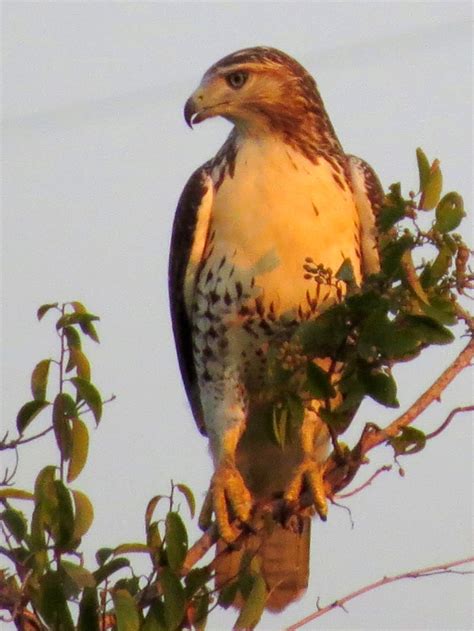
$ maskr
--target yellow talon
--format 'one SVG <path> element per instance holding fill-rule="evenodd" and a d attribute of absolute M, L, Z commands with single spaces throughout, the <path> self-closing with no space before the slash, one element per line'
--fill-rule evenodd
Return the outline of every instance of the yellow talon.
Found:
<path fill-rule="evenodd" d="M 214 511 L 219 532 L 222 539 L 230 543 L 234 541 L 238 536 L 240 532 L 236 527 L 232 526 L 229 516 L 229 505 L 232 510 L 233 516 L 243 522 L 249 521 L 252 505 L 252 497 L 245 484 L 241 475 L 232 460 L 225 459 L 218 466 L 211 480 L 210 494 L 212 499 L 212 506 Z"/>
<path fill-rule="evenodd" d="M 328 508 L 324 484 L 323 475 L 325 466 L 324 463 L 318 462 L 306 455 L 303 460 L 297 468 L 289 485 L 285 493 L 285 499 L 290 502 L 295 502 L 299 499 L 305 479 L 308 482 L 314 502 L 315 508 L 321 519 L 325 522 L 328 512 Z"/>

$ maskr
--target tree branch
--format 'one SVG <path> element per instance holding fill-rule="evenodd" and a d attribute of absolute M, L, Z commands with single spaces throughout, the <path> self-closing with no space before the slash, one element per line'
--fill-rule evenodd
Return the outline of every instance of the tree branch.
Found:
<path fill-rule="evenodd" d="M 324 477 L 328 497 L 332 497 L 350 484 L 362 464 L 366 462 L 365 455 L 373 448 L 396 436 L 403 427 L 407 426 L 426 410 L 433 401 L 440 399 L 442 393 L 460 372 L 470 365 L 474 354 L 474 337 L 454 360 L 425 392 L 411 405 L 409 409 L 386 427 L 382 429 L 373 423 L 367 423 L 358 442 L 345 462 L 341 463 L 338 459 L 333 457 L 328 460 Z"/>
<path fill-rule="evenodd" d="M 381 429 L 374 424 L 367 424 L 359 441 L 352 451 L 350 461 L 341 464 L 341 461 L 330 460 L 325 475 L 327 497 L 334 498 L 336 492 L 346 487 L 351 482 L 364 460 L 365 454 L 371 449 L 397 434 L 403 426 L 408 425 L 420 415 L 434 400 L 438 400 L 444 390 L 462 370 L 469 365 L 474 354 L 474 340 L 472 340 L 444 372 L 440 376 L 415 402 L 408 410 L 385 428 Z M 183 574 L 187 574 L 218 540 L 218 533 L 215 525 L 212 525 L 194 544 L 188 551 L 183 567 Z M 376 477 L 383 472 L 392 469 L 388 464 L 379 469 L 364 483 L 352 491 L 344 494 L 338 494 L 336 498 L 341 499 L 354 495 L 370 485 Z M 283 500 L 278 499 L 261 508 L 268 510 L 278 519 L 289 510 Z M 457 413 L 474 409 L 474 405 L 454 409 L 440 427 L 426 438 L 431 438 L 442 432 L 449 424 Z M 306 509 L 312 505 L 314 500 L 311 494 L 307 492 L 302 494 L 297 504 L 292 508 L 295 513 Z M 244 530 L 238 539 L 245 539 L 248 534 Z"/>
<path fill-rule="evenodd" d="M 463 412 L 472 411 L 474 410 L 474 405 L 469 406 L 459 407 L 452 410 L 446 419 L 439 428 L 430 433 L 426 435 L 426 439 L 429 440 L 435 437 L 444 431 L 456 414 Z"/>
<path fill-rule="evenodd" d="M 388 584 L 405 579 L 415 579 L 440 574 L 472 574 L 473 572 L 469 571 L 465 572 L 453 570 L 452 568 L 462 565 L 474 562 L 474 556 L 468 558 L 420 569 L 410 571 L 391 577 L 384 577 L 353 592 L 345 596 L 322 608 L 318 608 L 318 610 L 295 623 L 286 629 L 286 631 L 295 631 L 307 624 L 324 615 L 330 611 L 337 608 L 344 608 L 345 603 L 359 596 Z"/>
<path fill-rule="evenodd" d="M 342 494 L 336 494 L 334 497 L 337 499 L 344 499 L 353 496 L 367 487 L 370 486 L 374 479 L 384 472 L 392 470 L 392 465 L 384 465 L 374 472 L 367 481 L 353 490 L 349 492 Z"/>
<path fill-rule="evenodd" d="M 182 574 L 184 575 L 188 574 L 193 567 L 208 551 L 217 541 L 219 537 L 218 534 L 217 526 L 213 523 L 193 545 L 188 551 L 185 558 L 182 569 Z"/>
<path fill-rule="evenodd" d="M 52 425 L 39 433 L 34 435 L 27 438 L 24 438 L 21 436 L 16 439 L 6 442 L 7 434 L 4 437 L 0 442 L 0 451 L 11 449 L 16 449 L 17 446 L 25 444 L 33 441 L 44 436 L 53 430 L 53 426 Z"/>
<path fill-rule="evenodd" d="M 470 365 L 474 354 L 474 339 L 471 339 L 469 343 L 445 371 L 438 378 L 415 402 L 408 410 L 385 428 L 377 432 L 371 432 L 362 437 L 362 443 L 360 446 L 361 455 L 365 454 L 376 446 L 397 435 L 403 427 L 408 425 L 427 409 L 432 402 L 440 399 L 442 393 L 446 388 L 463 369 Z"/>

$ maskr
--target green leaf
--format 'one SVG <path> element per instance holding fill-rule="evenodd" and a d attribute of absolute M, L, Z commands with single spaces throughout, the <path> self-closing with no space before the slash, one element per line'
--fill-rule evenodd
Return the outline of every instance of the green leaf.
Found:
<path fill-rule="evenodd" d="M 31 389 L 34 400 L 44 402 L 46 397 L 46 393 L 48 378 L 49 368 L 51 363 L 51 359 L 47 359 L 39 362 L 34 369 L 31 376 Z"/>
<path fill-rule="evenodd" d="M 368 395 L 379 403 L 387 407 L 399 408 L 399 403 L 397 399 L 397 388 L 396 383 L 392 376 L 378 369 L 370 369 L 363 371 L 362 378 Z"/>
<path fill-rule="evenodd" d="M 76 406 L 71 396 L 66 393 L 59 393 L 54 400 L 53 409 L 53 425 L 56 441 L 62 457 L 66 461 L 70 459 L 72 444 L 72 431 L 70 421 L 71 417 L 76 415 Z"/>
<path fill-rule="evenodd" d="M 72 442 L 71 453 L 68 467 L 67 478 L 67 482 L 69 483 L 76 479 L 81 472 L 87 460 L 89 443 L 89 436 L 87 427 L 81 419 L 77 418 L 71 418 L 72 428 L 71 438 Z"/>
<path fill-rule="evenodd" d="M 27 533 L 27 521 L 22 513 L 10 507 L 9 507 L 0 513 L 0 520 L 3 521 L 5 527 L 14 538 L 19 545 L 24 540 Z"/>
<path fill-rule="evenodd" d="M 436 207 L 436 220 L 434 225 L 434 229 L 442 233 L 448 233 L 458 227 L 462 220 L 466 215 L 464 208 L 463 198 L 458 193 L 450 192 L 443 197 Z"/>
<path fill-rule="evenodd" d="M 70 493 L 61 480 L 55 480 L 54 484 L 57 500 L 57 513 L 55 521 L 52 528 L 52 535 L 58 548 L 68 548 L 73 539 L 74 527 L 74 516 L 73 505 Z"/>
<path fill-rule="evenodd" d="M 73 347 L 69 351 L 69 358 L 68 365 L 66 371 L 67 373 L 75 367 L 77 371 L 77 376 L 87 381 L 90 381 L 91 373 L 90 364 L 85 354 L 79 349 Z"/>
<path fill-rule="evenodd" d="M 362 326 L 357 345 L 358 354 L 365 359 L 371 361 L 376 360 L 379 352 L 385 359 L 406 359 L 419 353 L 421 344 L 420 337 L 410 326 L 406 321 L 390 321 L 385 311 L 375 310 L 365 319 Z"/>
<path fill-rule="evenodd" d="M 353 266 L 351 261 L 349 258 L 345 258 L 343 262 L 336 273 L 335 277 L 340 280 L 346 283 L 351 287 L 356 284 Z"/>
<path fill-rule="evenodd" d="M 400 274 L 402 257 L 406 251 L 413 248 L 413 239 L 411 235 L 404 235 L 397 239 L 390 239 L 382 249 L 381 256 L 381 264 L 382 270 L 388 277 L 396 277 Z"/>
<path fill-rule="evenodd" d="M 159 502 L 160 501 L 166 497 L 162 495 L 156 495 L 149 501 L 146 509 L 145 516 L 145 523 L 147 530 L 152 519 L 154 511 L 156 507 Z"/>
<path fill-rule="evenodd" d="M 82 589 L 86 587 L 95 587 L 96 583 L 95 579 L 92 573 L 82 566 L 75 564 L 65 560 L 61 560 L 61 566 L 66 573 L 72 580 L 78 588 Z"/>
<path fill-rule="evenodd" d="M 101 548 L 96 552 L 95 557 L 98 565 L 101 566 L 112 556 L 114 552 L 114 548 L 105 547 Z"/>
<path fill-rule="evenodd" d="M 164 606 L 161 601 L 155 600 L 152 604 L 145 619 L 145 621 L 140 631 L 169 631 L 165 620 L 164 611 Z"/>
<path fill-rule="evenodd" d="M 42 503 L 55 506 L 57 500 L 54 485 L 57 467 L 50 465 L 46 465 L 38 474 L 35 481 L 34 492 L 36 505 Z"/>
<path fill-rule="evenodd" d="M 94 341 L 97 343 L 100 341 L 98 335 L 94 326 L 91 322 L 80 323 L 80 327 L 83 333 L 89 337 Z"/>
<path fill-rule="evenodd" d="M 286 393 L 284 402 L 288 415 L 290 434 L 290 440 L 293 441 L 297 434 L 303 422 L 304 416 L 304 405 L 301 399 L 297 394 L 291 393 Z"/>
<path fill-rule="evenodd" d="M 323 421 L 338 435 L 343 434 L 348 428 L 351 422 L 352 418 L 354 414 L 342 411 L 333 411 L 321 408 L 318 412 Z"/>
<path fill-rule="evenodd" d="M 73 308 L 74 312 L 79 314 L 83 313 L 87 313 L 87 309 L 84 305 L 84 304 L 79 301 L 72 301 L 69 303 Z"/>
<path fill-rule="evenodd" d="M 74 525 L 73 536 L 74 540 L 79 540 L 87 533 L 93 523 L 94 515 L 93 505 L 87 496 L 79 490 L 71 490 L 74 503 Z"/>
<path fill-rule="evenodd" d="M 423 344 L 437 344 L 441 345 L 451 343 L 454 339 L 454 335 L 447 329 L 437 321 L 427 316 L 411 315 L 405 315 L 403 321 L 418 338 Z"/>
<path fill-rule="evenodd" d="M 139 631 L 140 625 L 140 618 L 137 604 L 134 599 L 126 589 L 114 589 L 112 592 L 112 597 L 114 604 L 115 612 L 117 623 L 117 631 Z"/>
<path fill-rule="evenodd" d="M 155 553 L 160 549 L 162 544 L 162 540 L 157 521 L 152 523 L 148 525 L 146 530 L 147 538 L 147 544 L 151 550 Z"/>
<path fill-rule="evenodd" d="M 34 495 L 30 492 L 23 490 L 10 487 L 0 488 L 0 498 L 3 499 L 31 500 L 34 500 Z"/>
<path fill-rule="evenodd" d="M 99 603 L 96 588 L 86 587 L 83 592 L 79 608 L 79 614 L 77 631 L 100 631 Z"/>
<path fill-rule="evenodd" d="M 127 544 L 122 544 L 116 547 L 113 552 L 115 556 L 117 554 L 132 553 L 145 553 L 150 554 L 150 547 L 142 543 L 125 543 Z"/>
<path fill-rule="evenodd" d="M 426 288 L 434 285 L 443 277 L 447 274 L 452 262 L 453 254 L 449 245 L 443 244 L 440 248 L 437 257 L 432 263 L 428 263 L 423 270 L 420 278 L 422 285 Z"/>
<path fill-rule="evenodd" d="M 330 381 L 328 373 L 315 363 L 309 362 L 307 365 L 307 370 L 306 374 L 307 378 L 306 387 L 311 395 L 312 396 L 317 399 L 325 399 L 335 397 L 335 391 Z"/>
<path fill-rule="evenodd" d="M 93 575 L 98 585 L 114 573 L 121 569 L 125 568 L 130 566 L 130 561 L 123 557 L 117 557 L 106 563 L 93 572 Z"/>
<path fill-rule="evenodd" d="M 360 356 L 367 360 L 372 360 L 376 359 L 378 354 L 383 348 L 390 331 L 391 325 L 385 309 L 374 308 L 371 313 L 366 316 L 361 324 L 360 331 L 357 342 L 357 351 Z"/>
<path fill-rule="evenodd" d="M 439 161 L 435 160 L 430 168 L 429 176 L 428 176 L 420 202 L 420 208 L 423 210 L 431 210 L 438 204 L 442 189 L 442 174 L 439 165 Z"/>
<path fill-rule="evenodd" d="M 94 341 L 98 343 L 99 341 L 96 331 L 91 321 L 84 322 L 80 322 L 80 326 L 83 333 L 87 335 Z M 87 310 L 85 306 L 81 303 L 77 301 L 71 303 L 75 312 L 79 314 L 87 314 Z"/>
<path fill-rule="evenodd" d="M 200 590 L 210 579 L 210 568 L 207 566 L 204 567 L 194 568 L 186 575 L 185 580 L 185 587 L 186 595 L 188 599 L 194 596 L 198 590 Z"/>
<path fill-rule="evenodd" d="M 39 307 L 37 311 L 37 318 L 40 322 L 44 316 L 50 309 L 58 307 L 58 303 L 52 303 L 48 304 L 45 304 Z"/>
<path fill-rule="evenodd" d="M 185 498 L 189 508 L 191 516 L 191 518 L 194 518 L 196 505 L 194 496 L 191 490 L 187 485 L 181 484 L 176 484 L 175 487 L 177 489 L 183 494 Z"/>
<path fill-rule="evenodd" d="M 164 615 L 168 630 L 173 631 L 179 627 L 183 619 L 185 612 L 185 608 L 186 602 L 184 589 L 176 575 L 169 568 L 165 567 L 160 571 L 159 580 L 163 591 L 164 601 Z"/>
<path fill-rule="evenodd" d="M 272 406 L 272 432 L 278 446 L 282 449 L 284 449 L 286 442 L 286 438 L 288 422 L 288 409 L 282 405 L 280 401 Z"/>
<path fill-rule="evenodd" d="M 178 513 L 172 511 L 167 514 L 165 524 L 165 537 L 168 562 L 172 570 L 176 571 L 180 570 L 184 561 L 188 547 L 188 539 L 186 529 Z"/>
<path fill-rule="evenodd" d="M 433 296 L 430 300 L 430 305 L 422 305 L 422 308 L 425 314 L 439 323 L 445 325 L 452 325 L 456 324 L 457 320 L 455 305 L 449 298 L 444 298 L 440 296 Z"/>
<path fill-rule="evenodd" d="M 384 202 L 377 220 L 378 227 L 381 233 L 387 232 L 389 230 L 400 220 L 405 216 L 406 201 L 404 199 L 401 194 L 401 187 L 399 183 L 389 186 L 390 193 L 386 195 Z"/>
<path fill-rule="evenodd" d="M 220 590 L 218 597 L 218 603 L 221 608 L 227 609 L 233 604 L 236 598 L 237 594 L 239 590 L 239 581 L 235 581 L 226 585 Z"/>
<path fill-rule="evenodd" d="M 425 447 L 426 441 L 426 436 L 422 431 L 410 426 L 402 428 L 399 435 L 389 440 L 390 443 L 394 449 L 396 456 L 403 455 L 411 455 L 420 451 Z"/>
<path fill-rule="evenodd" d="M 140 576 L 131 576 L 131 577 L 119 579 L 115 584 L 114 589 L 124 589 L 130 593 L 134 597 L 138 594 L 140 587 Z"/>
<path fill-rule="evenodd" d="M 37 505 L 32 513 L 31 524 L 30 547 L 34 553 L 35 565 L 35 570 L 39 576 L 41 575 L 49 562 L 49 560 L 46 549 L 45 528 L 46 525 L 43 516 L 43 510 L 41 506 Z"/>
<path fill-rule="evenodd" d="M 401 266 L 404 272 L 405 278 L 405 282 L 421 302 L 425 304 L 429 302 L 428 297 L 422 286 L 422 285 L 418 276 L 412 259 L 412 255 L 410 250 L 406 250 L 403 254 L 401 260 Z"/>
<path fill-rule="evenodd" d="M 57 331 L 65 327 L 77 324 L 81 326 L 81 331 L 83 326 L 94 321 L 100 320 L 99 317 L 89 313 L 75 313 L 71 314 L 66 314 L 60 317 L 56 324 Z"/>
<path fill-rule="evenodd" d="M 73 348 L 76 349 L 81 350 L 81 342 L 80 335 L 74 327 L 70 326 L 63 327 L 63 332 L 66 338 L 67 344 L 69 350 Z"/>
<path fill-rule="evenodd" d="M 430 176 L 430 164 L 425 154 L 421 148 L 417 148 L 416 153 L 419 175 L 419 191 L 422 192 L 424 191 Z"/>
<path fill-rule="evenodd" d="M 93 414 L 97 425 L 102 417 L 102 402 L 100 394 L 93 384 L 80 377 L 73 377 L 70 381 L 76 388 L 79 398 L 84 400 L 87 403 Z"/>
<path fill-rule="evenodd" d="M 313 320 L 308 321 L 301 324 L 296 331 L 295 338 L 302 344 L 304 353 L 314 356 L 322 357 L 333 356 L 337 353 L 343 341 L 346 339 L 349 328 L 347 321 L 347 308 L 341 304 L 330 308 Z"/>
<path fill-rule="evenodd" d="M 17 415 L 16 421 L 16 425 L 19 433 L 22 435 L 28 426 L 41 411 L 47 407 L 50 403 L 46 401 L 39 401 L 35 400 L 29 402 L 22 406 Z"/>
<path fill-rule="evenodd" d="M 249 595 L 241 610 L 235 625 L 234 628 L 235 630 L 251 628 L 255 627 L 259 622 L 265 606 L 267 595 L 267 591 L 264 579 L 260 574 L 253 577 L 253 584 Z"/>
<path fill-rule="evenodd" d="M 74 626 L 68 606 L 60 576 L 57 572 L 48 571 L 42 578 L 40 584 L 38 609 L 47 624 L 53 629 L 60 631 L 74 631 Z"/>

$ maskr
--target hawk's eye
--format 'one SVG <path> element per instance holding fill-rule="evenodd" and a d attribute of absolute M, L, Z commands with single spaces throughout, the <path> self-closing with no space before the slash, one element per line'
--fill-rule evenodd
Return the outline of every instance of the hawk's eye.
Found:
<path fill-rule="evenodd" d="M 226 80 L 229 86 L 234 89 L 239 89 L 246 83 L 249 74 L 244 72 L 240 71 L 230 73 L 226 76 Z"/>

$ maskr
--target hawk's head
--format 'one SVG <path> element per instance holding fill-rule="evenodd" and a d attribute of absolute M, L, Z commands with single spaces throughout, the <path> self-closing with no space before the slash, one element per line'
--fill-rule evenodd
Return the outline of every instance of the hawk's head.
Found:
<path fill-rule="evenodd" d="M 215 116 L 221 116 L 231 121 L 242 131 L 256 131 L 264 129 L 289 134 L 301 132 L 304 126 L 308 135 L 327 135 L 335 137 L 333 130 L 325 111 L 314 80 L 298 62 L 288 55 L 275 49 L 266 47 L 255 47 L 238 51 L 225 57 L 216 63 L 205 73 L 199 86 L 186 103 L 184 111 L 185 119 L 189 126 Z"/>

